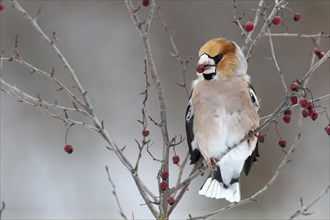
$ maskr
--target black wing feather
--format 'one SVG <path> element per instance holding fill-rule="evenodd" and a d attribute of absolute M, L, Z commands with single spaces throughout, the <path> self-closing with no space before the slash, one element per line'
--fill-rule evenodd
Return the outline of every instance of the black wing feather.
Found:
<path fill-rule="evenodd" d="M 195 148 L 194 150 L 192 144 L 194 140 L 193 124 L 194 122 L 194 112 L 191 100 L 191 98 L 188 103 L 187 110 L 186 108 L 185 121 L 186 133 L 188 145 L 190 156 L 191 163 L 189 164 L 194 164 L 201 156 L 199 149 Z"/>
<path fill-rule="evenodd" d="M 245 160 L 244 167 L 244 171 L 247 177 L 250 172 L 251 169 L 254 162 L 257 161 L 257 157 L 260 157 L 258 147 L 258 142 L 257 140 L 256 146 L 254 150 L 249 157 Z M 254 89 L 250 83 L 249 87 L 249 91 L 251 99 L 251 101 L 254 105 L 257 112 L 258 111 L 260 106 L 259 102 Z"/>
<path fill-rule="evenodd" d="M 254 150 L 249 157 L 245 160 L 244 167 L 244 171 L 246 176 L 248 176 L 252 167 L 253 164 L 256 160 L 257 162 L 257 157 L 260 157 L 258 149 L 258 141 Z"/>

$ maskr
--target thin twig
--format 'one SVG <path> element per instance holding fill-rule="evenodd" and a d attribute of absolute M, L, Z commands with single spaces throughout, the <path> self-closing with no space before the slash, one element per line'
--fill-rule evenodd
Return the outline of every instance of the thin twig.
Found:
<path fill-rule="evenodd" d="M 265 36 L 278 37 L 290 37 L 307 38 L 315 38 L 319 37 L 324 38 L 330 38 L 330 35 L 329 35 L 322 33 L 309 35 L 307 34 L 291 33 L 265 33 Z"/>
<path fill-rule="evenodd" d="M 308 210 L 317 202 L 327 193 L 328 193 L 329 189 L 330 189 L 330 185 L 328 185 L 325 189 L 321 191 L 319 195 L 306 206 L 305 207 L 302 203 L 302 207 L 298 210 L 289 218 L 290 220 L 295 218 L 301 215 L 309 215 L 313 213 L 308 213 Z"/>
<path fill-rule="evenodd" d="M 5 209 L 6 207 L 5 202 L 2 201 L 2 207 L 0 209 L 0 218 L 1 220 L 2 213 Z"/>
<path fill-rule="evenodd" d="M 279 9 L 284 1 L 285 0 L 279 0 L 281 1 L 276 1 L 275 5 L 269 15 L 265 21 L 265 22 L 262 27 L 258 35 L 257 36 L 250 45 L 248 50 L 245 56 L 247 61 L 249 61 L 250 60 L 255 48 L 261 39 L 265 36 L 266 30 L 268 27 L 272 19 L 276 14 L 278 11 L 278 7 Z"/>
<path fill-rule="evenodd" d="M 287 108 L 283 108 L 276 117 L 278 117 L 278 116 L 283 114 L 286 110 L 290 109 L 291 110 L 295 110 L 301 108 L 300 104 L 298 103 L 293 105 Z M 330 98 L 330 94 L 329 94 L 316 98 L 314 98 L 313 101 L 315 103 L 321 101 L 326 100 Z M 261 123 L 262 122 L 268 119 L 273 116 L 273 113 L 269 114 L 260 118 Z"/>
<path fill-rule="evenodd" d="M 288 90 L 283 74 L 282 70 L 281 70 L 279 65 L 277 61 L 274 49 L 272 36 L 270 35 L 269 36 L 269 40 L 271 51 L 272 57 L 276 68 L 281 80 L 282 85 L 284 89 L 284 91 L 287 97 L 288 93 Z M 270 30 L 268 26 L 267 30 L 269 34 L 270 34 Z"/>
<path fill-rule="evenodd" d="M 42 100 L 40 102 L 39 98 L 36 98 L 28 94 L 27 94 L 11 85 L 6 82 L 1 78 L 0 77 L 1 87 L 1 91 L 12 95 L 16 97 L 19 102 L 23 102 L 26 104 L 30 105 L 36 109 L 54 118 L 58 119 L 62 121 L 66 124 L 71 123 L 69 124 L 74 124 L 79 125 L 94 131 L 99 131 L 99 129 L 91 125 L 84 122 L 74 120 L 66 116 L 65 117 L 61 117 L 61 113 L 65 112 L 67 108 L 62 106 L 63 107 L 55 107 L 63 110 L 59 113 L 54 113 L 47 109 L 50 106 L 54 107 L 54 106 Z M 4 85 L 10 88 L 12 90 L 7 90 L 1 86 Z"/>
<path fill-rule="evenodd" d="M 3 77 L 0 77 L 0 83 L 2 87 L 3 85 L 7 87 L 14 92 L 18 94 L 20 94 L 24 97 L 28 99 L 31 99 L 34 103 L 40 105 L 45 107 L 43 108 L 51 108 L 60 110 L 65 111 L 74 112 L 78 112 L 86 116 L 88 116 L 88 113 L 84 110 L 76 108 L 71 108 L 63 106 L 56 104 L 52 104 L 47 102 L 43 100 L 39 100 L 39 99 L 32 96 L 24 92 L 18 88 L 10 84 L 6 81 L 1 78 Z M 5 89 L 1 87 L 4 91 L 5 91 Z M 9 93 L 11 92 L 6 92 Z"/>
<path fill-rule="evenodd" d="M 174 51 L 174 53 L 171 53 L 177 60 L 179 63 L 181 67 L 183 82 L 179 84 L 179 83 L 177 84 L 184 88 L 187 95 L 188 98 L 189 96 L 189 90 L 187 85 L 186 78 L 187 66 L 189 62 L 189 60 L 188 59 L 185 63 L 182 59 L 178 49 L 173 38 L 173 32 L 171 33 L 168 28 L 161 14 L 160 7 L 157 7 L 158 15 L 158 17 L 161 22 L 167 36 Z"/>
<path fill-rule="evenodd" d="M 167 125 L 166 106 L 163 93 L 157 71 L 154 63 L 149 41 L 148 32 L 148 28 L 153 18 L 153 14 L 156 7 L 154 0 L 151 1 L 150 9 L 146 24 L 147 24 L 147 28 L 143 29 L 142 23 L 136 13 L 136 11 L 133 5 L 132 1 L 125 0 L 126 5 L 130 13 L 131 18 L 137 29 L 142 39 L 147 67 L 149 71 L 153 84 L 155 88 L 159 104 L 159 110 L 161 123 L 159 125 L 162 134 L 163 140 L 163 155 L 162 166 L 161 170 L 168 170 L 169 148 L 167 144 L 169 141 L 168 130 Z M 166 192 L 160 194 L 160 211 L 159 215 L 164 216 L 168 206 L 168 204 L 166 200 L 167 196 Z M 145 202 L 155 217 L 159 216 L 157 212 L 153 207 L 149 205 L 151 203 Z"/>
<path fill-rule="evenodd" d="M 108 177 L 108 181 L 109 181 L 111 185 L 113 190 L 112 189 L 112 194 L 114 195 L 117 205 L 119 209 L 119 212 L 122 218 L 126 220 L 128 219 L 126 215 L 124 213 L 122 208 L 117 194 L 116 187 L 112 179 L 111 178 L 108 166 L 105 166 L 105 169 Z"/>
<path fill-rule="evenodd" d="M 305 81 L 309 79 L 318 67 L 327 60 L 330 56 L 330 50 L 328 50 L 326 54 L 317 62 L 311 67 L 311 68 L 305 75 L 301 81 L 302 84 L 305 84 Z"/>
<path fill-rule="evenodd" d="M 70 97 L 80 105 L 83 107 L 85 107 L 84 103 L 70 90 L 59 80 L 54 76 L 54 68 L 52 69 L 52 73 L 50 73 L 50 74 L 42 70 L 41 70 L 27 62 L 21 58 L 19 59 L 15 58 L 11 57 L 13 58 L 2 57 L 1 59 L 5 61 L 11 62 L 15 62 L 26 67 L 32 71 L 34 73 L 40 74 L 41 75 L 56 83 L 60 88 L 62 90 Z"/>
<path fill-rule="evenodd" d="M 81 83 L 73 69 L 67 60 L 59 49 L 56 45 L 54 41 L 55 40 L 50 39 L 41 28 L 35 19 L 33 19 L 17 1 L 18 0 L 10 0 L 12 3 L 13 7 L 23 14 L 24 17 L 29 21 L 32 26 L 40 35 L 42 39 L 49 43 L 57 55 L 60 59 L 64 66 L 64 67 L 68 69 L 70 75 L 74 81 L 80 93 L 83 97 L 85 102 L 85 107 L 88 112 L 90 113 L 94 112 L 90 101 L 87 95 L 86 96 L 87 92 L 83 87 Z"/>
<path fill-rule="evenodd" d="M 259 18 L 261 14 L 261 9 L 262 9 L 264 4 L 264 0 L 260 0 L 258 6 L 257 10 L 256 11 L 253 23 L 254 27 L 256 27 L 259 21 Z M 250 39 L 251 41 L 252 33 L 253 35 L 255 29 L 253 29 L 253 30 L 249 32 L 244 42 L 243 43 L 241 48 L 244 53 L 246 49 L 249 42 Z"/>

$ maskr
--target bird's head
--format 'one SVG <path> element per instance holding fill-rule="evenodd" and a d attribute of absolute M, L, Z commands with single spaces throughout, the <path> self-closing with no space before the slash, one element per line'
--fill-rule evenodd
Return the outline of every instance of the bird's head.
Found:
<path fill-rule="evenodd" d="M 239 46 L 235 43 L 231 41 L 227 40 L 223 38 L 214 38 L 205 43 L 199 50 L 199 60 L 197 64 L 196 70 L 198 75 L 203 75 L 204 79 L 209 80 L 215 78 L 215 77 L 226 78 L 232 77 L 234 75 L 246 75 L 247 69 L 247 63 L 245 58 Z"/>

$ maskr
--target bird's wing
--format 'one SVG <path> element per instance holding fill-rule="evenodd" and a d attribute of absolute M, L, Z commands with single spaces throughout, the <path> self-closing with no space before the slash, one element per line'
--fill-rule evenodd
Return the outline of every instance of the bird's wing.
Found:
<path fill-rule="evenodd" d="M 250 98 L 251 96 L 251 101 L 253 104 L 257 112 L 258 112 L 260 107 L 260 103 L 257 96 L 256 95 L 255 91 L 251 84 L 250 84 L 248 88 L 249 88 Z"/>
<path fill-rule="evenodd" d="M 191 164 L 194 164 L 200 158 L 201 154 L 198 148 L 195 148 L 195 150 L 193 145 L 196 145 L 194 139 L 194 133 L 193 129 L 194 119 L 194 111 L 191 98 L 190 99 L 187 106 L 185 117 L 185 121 L 186 133 L 188 145 L 190 156 Z"/>
<path fill-rule="evenodd" d="M 253 151 L 249 157 L 245 160 L 244 167 L 244 171 L 247 177 L 252 167 L 252 165 L 256 160 L 257 162 L 257 157 L 260 157 L 258 149 L 258 144 L 257 137 L 253 137 L 254 140 L 249 140 L 250 144 L 256 145 Z M 253 85 L 249 85 L 249 91 L 251 99 L 251 101 L 253 104 L 255 108 L 256 112 L 260 111 L 259 110 L 260 104 L 255 92 L 255 91 L 252 86 Z M 250 146 L 253 147 L 254 147 L 254 146 Z"/>
<path fill-rule="evenodd" d="M 258 142 L 256 142 L 256 145 L 254 150 L 249 157 L 245 160 L 244 167 L 244 171 L 246 176 L 248 176 L 248 173 L 249 175 L 251 169 L 254 162 L 257 161 L 257 157 L 260 157 L 258 149 Z"/>

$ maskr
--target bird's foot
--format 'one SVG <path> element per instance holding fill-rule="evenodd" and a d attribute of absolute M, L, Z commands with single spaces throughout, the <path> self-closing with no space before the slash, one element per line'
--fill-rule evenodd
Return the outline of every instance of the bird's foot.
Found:
<path fill-rule="evenodd" d="M 215 158 L 212 157 L 207 160 L 208 167 L 209 167 L 214 171 L 218 170 L 217 169 L 217 163 L 216 165 L 217 162 Z"/>
<path fill-rule="evenodd" d="M 252 129 L 248 132 L 247 137 L 253 138 L 251 137 L 257 136 L 257 132 L 258 133 L 256 128 L 252 127 L 254 128 L 250 128 Z"/>

